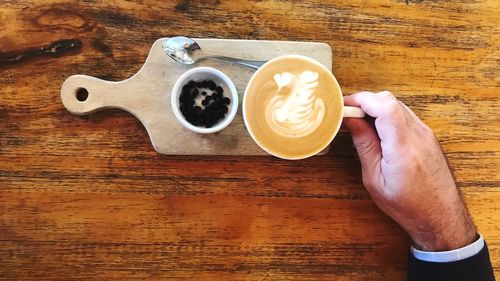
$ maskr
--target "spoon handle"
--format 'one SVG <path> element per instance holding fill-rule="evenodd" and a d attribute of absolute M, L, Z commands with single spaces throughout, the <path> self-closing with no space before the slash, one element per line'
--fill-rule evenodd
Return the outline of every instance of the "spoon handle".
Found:
<path fill-rule="evenodd" d="M 214 58 L 232 62 L 235 63 L 257 69 L 265 63 L 267 61 L 262 61 L 248 60 L 240 59 L 229 57 L 224 56 L 212 55 L 211 58 Z"/>

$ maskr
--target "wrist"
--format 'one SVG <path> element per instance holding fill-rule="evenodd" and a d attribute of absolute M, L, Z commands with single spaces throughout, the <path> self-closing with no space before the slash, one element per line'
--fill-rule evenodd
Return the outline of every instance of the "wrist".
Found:
<path fill-rule="evenodd" d="M 442 228 L 438 231 L 428 231 L 430 232 L 421 231 L 410 235 L 414 243 L 415 248 L 425 251 L 448 251 L 464 247 L 474 242 L 478 236 L 475 227 L 469 217 L 464 222 L 455 224 Z"/>

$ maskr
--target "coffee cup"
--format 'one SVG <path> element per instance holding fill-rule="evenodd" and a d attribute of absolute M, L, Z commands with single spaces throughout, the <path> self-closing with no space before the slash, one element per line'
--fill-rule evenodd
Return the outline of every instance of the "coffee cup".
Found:
<path fill-rule="evenodd" d="M 303 159 L 317 154 L 326 148 L 338 133 L 344 117 L 364 118 L 365 114 L 360 108 L 344 106 L 341 88 L 333 74 L 319 62 L 309 57 L 298 55 L 283 55 L 270 60 L 260 67 L 251 78 L 247 85 L 242 104 L 244 123 L 251 137 L 263 150 L 279 158 L 293 160 Z"/>

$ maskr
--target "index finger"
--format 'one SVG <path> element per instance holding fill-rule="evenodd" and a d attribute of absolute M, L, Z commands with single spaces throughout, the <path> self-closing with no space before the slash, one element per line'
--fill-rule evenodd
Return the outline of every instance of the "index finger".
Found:
<path fill-rule="evenodd" d="M 379 136 L 381 140 L 381 145 L 400 145 L 405 143 L 407 134 L 408 126 L 406 118 L 399 102 L 390 92 L 386 91 L 375 94 L 370 92 L 361 92 L 348 96 L 344 96 L 344 103 L 347 105 L 360 107 L 364 112 L 373 117 L 376 118 L 375 125 Z"/>

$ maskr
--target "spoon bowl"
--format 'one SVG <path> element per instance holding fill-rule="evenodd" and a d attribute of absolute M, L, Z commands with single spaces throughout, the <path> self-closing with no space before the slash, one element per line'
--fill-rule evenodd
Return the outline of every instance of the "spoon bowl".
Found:
<path fill-rule="evenodd" d="M 204 55 L 199 45 L 193 39 L 185 37 L 171 37 L 162 45 L 163 49 L 169 57 L 178 62 L 184 64 L 193 64 L 199 60 L 204 57 Z"/>

